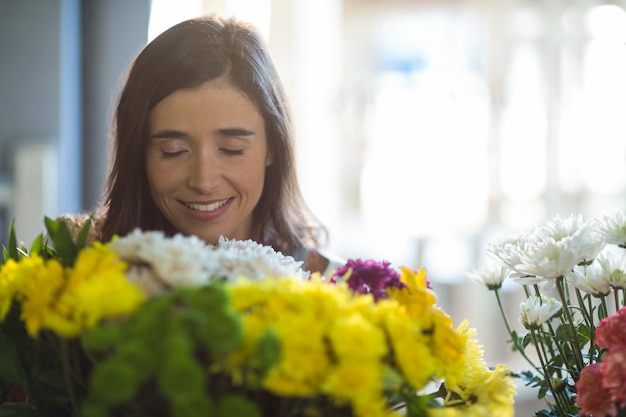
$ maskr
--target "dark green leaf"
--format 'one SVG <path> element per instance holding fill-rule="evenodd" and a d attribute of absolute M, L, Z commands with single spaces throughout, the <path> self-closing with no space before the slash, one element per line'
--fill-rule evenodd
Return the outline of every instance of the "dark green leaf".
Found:
<path fill-rule="evenodd" d="M 72 266 L 78 253 L 76 246 L 72 238 L 72 236 L 65 221 L 60 221 L 58 222 L 45 216 L 45 223 L 49 236 L 51 237 L 54 248 L 62 264 L 67 267 Z"/>
<path fill-rule="evenodd" d="M 39 234 L 34 240 L 32 243 L 30 248 L 28 252 L 31 254 L 40 254 L 44 249 L 43 238 L 43 234 Z"/>
<path fill-rule="evenodd" d="M 79 251 L 83 249 L 86 245 L 87 240 L 89 236 L 89 234 L 91 227 L 91 221 L 87 221 L 80 231 L 77 239 L 76 246 L 77 250 Z"/>
<path fill-rule="evenodd" d="M 261 415 L 256 406 L 244 397 L 236 395 L 231 395 L 224 398 L 218 403 L 216 413 L 217 417 L 260 417 Z"/>
<path fill-rule="evenodd" d="M 0 417 L 45 417 L 38 412 L 34 405 L 30 404 L 4 404 L 0 406 Z"/>
<path fill-rule="evenodd" d="M 19 262 L 20 257 L 19 256 L 17 240 L 14 223 L 14 220 L 12 220 L 9 227 L 9 241 L 8 254 L 9 258 Z"/>

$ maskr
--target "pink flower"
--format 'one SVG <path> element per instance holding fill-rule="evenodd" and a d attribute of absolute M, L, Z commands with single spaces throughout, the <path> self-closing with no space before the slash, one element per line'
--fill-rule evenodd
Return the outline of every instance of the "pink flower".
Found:
<path fill-rule="evenodd" d="M 602 385 L 611 395 L 611 400 L 616 403 L 621 407 L 626 407 L 626 390 L 622 387 L 626 387 L 626 350 L 622 349 L 618 350 L 613 349 L 608 352 L 602 363 L 604 364 Z"/>
<path fill-rule="evenodd" d="M 601 320 L 595 332 L 595 342 L 600 347 L 611 351 L 616 349 L 621 350 L 626 350 L 626 338 L 623 336 L 626 335 L 626 307 L 623 307 L 614 314 Z"/>
<path fill-rule="evenodd" d="M 576 387 L 578 394 L 576 401 L 578 406 L 581 407 L 580 414 L 590 416 L 605 416 L 616 417 L 618 412 L 617 406 L 611 397 L 611 393 L 603 387 L 603 383 L 605 363 L 599 362 L 583 368 L 580 378 L 576 383 Z"/>

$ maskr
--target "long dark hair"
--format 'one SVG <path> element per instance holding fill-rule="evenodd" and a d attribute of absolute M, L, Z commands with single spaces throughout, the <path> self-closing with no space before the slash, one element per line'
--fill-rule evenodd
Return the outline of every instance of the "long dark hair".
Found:
<path fill-rule="evenodd" d="M 115 235 L 122 236 L 138 227 L 145 230 L 162 230 L 169 234 L 176 232 L 153 202 L 148 185 L 145 162 L 148 139 L 148 114 L 163 99 L 177 90 L 197 87 L 210 80 L 224 78 L 245 93 L 257 107 L 265 123 L 268 150 L 273 162 L 266 169 L 264 191 L 253 213 L 254 224 L 264 238 L 263 242 L 289 254 L 298 247 L 317 248 L 326 231 L 314 218 L 305 205 L 297 182 L 293 139 L 288 108 L 281 83 L 262 38 L 252 25 L 232 19 L 223 19 L 213 15 L 181 22 L 164 32 L 145 47 L 135 59 L 121 94 L 115 116 L 113 133 L 114 145 L 113 159 L 103 202 L 103 220 L 99 238 L 107 242 Z"/>

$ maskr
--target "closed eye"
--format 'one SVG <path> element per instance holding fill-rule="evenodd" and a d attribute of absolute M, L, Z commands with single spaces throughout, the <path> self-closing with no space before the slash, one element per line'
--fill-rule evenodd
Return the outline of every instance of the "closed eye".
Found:
<path fill-rule="evenodd" d="M 236 149 L 220 148 L 220 151 L 226 155 L 229 156 L 234 156 L 243 155 L 244 153 L 244 149 Z"/>
<path fill-rule="evenodd" d="M 172 159 L 176 157 L 181 155 L 187 151 L 184 150 L 179 150 L 181 151 L 171 152 L 161 151 L 161 157 L 164 159 Z"/>

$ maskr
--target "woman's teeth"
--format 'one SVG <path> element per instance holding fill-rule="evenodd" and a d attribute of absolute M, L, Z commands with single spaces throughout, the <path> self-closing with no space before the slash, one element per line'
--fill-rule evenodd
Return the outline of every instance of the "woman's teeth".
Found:
<path fill-rule="evenodd" d="M 230 198 L 222 201 L 209 204 L 186 203 L 185 204 L 187 207 L 200 211 L 206 212 L 215 210 L 229 202 Z"/>

